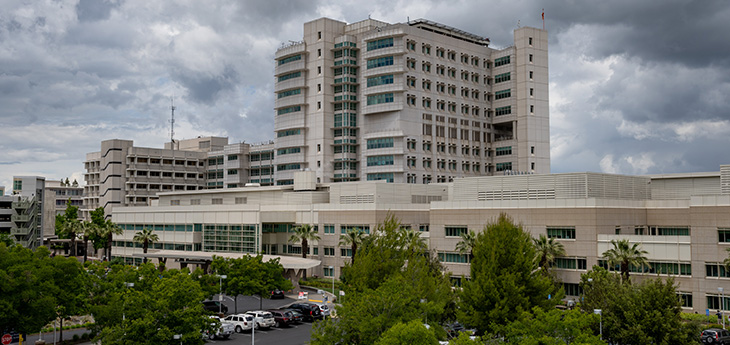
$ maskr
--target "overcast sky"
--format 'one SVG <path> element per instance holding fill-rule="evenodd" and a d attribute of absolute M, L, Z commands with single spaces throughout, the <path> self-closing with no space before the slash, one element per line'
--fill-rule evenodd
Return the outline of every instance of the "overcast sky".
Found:
<path fill-rule="evenodd" d="M 11 189 L 13 175 L 41 175 L 53 180 L 68 177 L 83 183 L 83 163 L 86 153 L 100 150 L 100 141 L 113 138 L 132 139 L 137 146 L 161 147 L 169 138 L 170 96 L 176 97 L 176 139 L 191 138 L 200 135 L 229 136 L 231 142 L 259 142 L 273 139 L 273 54 L 283 42 L 302 39 L 302 23 L 324 16 L 350 23 L 370 17 L 392 23 L 424 18 L 490 38 L 493 47 L 511 46 L 516 25 L 542 27 L 541 10 L 545 7 L 545 25 L 549 32 L 551 152 L 552 172 L 597 172 L 636 174 L 718 171 L 720 164 L 730 164 L 730 5 L 729 1 L 474 1 L 380 0 L 358 1 L 263 1 L 37 0 L 0 0 L 0 184 Z"/>

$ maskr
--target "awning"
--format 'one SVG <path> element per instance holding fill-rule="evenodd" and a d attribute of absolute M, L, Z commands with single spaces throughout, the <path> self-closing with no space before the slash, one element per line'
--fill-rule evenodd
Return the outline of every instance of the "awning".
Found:
<path fill-rule="evenodd" d="M 147 254 L 141 253 L 132 253 L 133 257 L 161 258 L 168 259 L 175 259 L 191 263 L 197 262 L 212 261 L 214 256 L 233 259 L 251 255 L 252 256 L 255 254 L 239 253 L 200 252 L 169 250 L 158 250 L 150 249 Z M 266 262 L 274 259 L 278 259 L 284 269 L 307 269 L 316 267 L 322 264 L 320 260 L 300 258 L 302 257 L 272 255 L 262 254 L 263 260 Z"/>

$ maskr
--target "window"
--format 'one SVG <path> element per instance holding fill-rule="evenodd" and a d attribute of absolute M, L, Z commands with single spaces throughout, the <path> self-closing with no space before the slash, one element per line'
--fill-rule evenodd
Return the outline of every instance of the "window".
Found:
<path fill-rule="evenodd" d="M 691 293 L 681 292 L 677 292 L 677 295 L 680 300 L 681 307 L 692 308 L 693 306 L 692 299 L 692 295 Z"/>
<path fill-rule="evenodd" d="M 495 67 L 497 67 L 511 63 L 510 62 L 510 56 L 506 56 L 504 57 L 503 57 L 495 59 L 494 64 Z"/>
<path fill-rule="evenodd" d="M 529 79 L 532 80 L 533 78 L 533 71 L 529 71 Z"/>
<path fill-rule="evenodd" d="M 707 263 L 705 264 L 706 268 L 706 276 L 709 277 L 715 277 L 730 278 L 730 270 L 729 270 L 725 267 L 723 263 Z"/>
<path fill-rule="evenodd" d="M 325 224 L 324 227 L 324 233 L 327 234 L 334 234 L 335 232 L 335 226 L 331 224 Z"/>
<path fill-rule="evenodd" d="M 576 237 L 575 231 L 575 227 L 548 227 L 546 228 L 548 238 L 565 239 L 575 239 Z"/>
<path fill-rule="evenodd" d="M 529 90 L 529 94 L 530 96 L 534 96 L 534 88 L 530 88 Z"/>
<path fill-rule="evenodd" d="M 579 284 L 573 283 L 563 283 L 564 291 L 567 297 L 568 296 L 582 296 L 583 293 L 581 288 Z"/>
<path fill-rule="evenodd" d="M 221 198 L 213 198 L 212 200 L 212 204 L 215 205 L 219 205 L 223 204 L 223 199 Z"/>
<path fill-rule="evenodd" d="M 381 156 L 371 156 L 367 157 L 367 166 L 375 166 L 394 165 L 394 160 L 393 155 L 385 155 Z"/>
<path fill-rule="evenodd" d="M 371 173 L 367 174 L 367 181 L 385 180 L 390 183 L 394 183 L 394 174 L 392 173 Z"/>
<path fill-rule="evenodd" d="M 367 105 L 373 105 L 385 103 L 393 103 L 394 101 L 394 97 L 393 93 L 386 93 L 384 94 L 380 94 L 369 96 L 367 98 Z"/>
<path fill-rule="evenodd" d="M 282 98 L 287 97 L 293 95 L 297 95 L 301 93 L 301 89 L 295 89 L 291 90 L 285 91 L 277 94 L 277 98 Z"/>
<path fill-rule="evenodd" d="M 507 106 L 505 107 L 500 107 L 495 109 L 495 116 L 498 116 L 511 114 L 511 106 Z"/>
<path fill-rule="evenodd" d="M 502 74 L 497 75 L 494 77 L 494 81 L 495 85 L 497 83 L 508 81 L 511 79 L 511 73 L 504 73 Z"/>
<path fill-rule="evenodd" d="M 730 242 L 730 228 L 718 228 L 718 242 L 725 243 L 726 243 Z"/>
<path fill-rule="evenodd" d="M 464 233 L 468 232 L 468 230 L 466 226 L 446 226 L 445 229 L 445 236 L 448 237 L 458 237 L 462 235 Z"/>
<path fill-rule="evenodd" d="M 179 206 L 180 204 L 180 200 L 178 199 L 176 200 L 171 200 L 170 203 L 171 206 Z"/>
<path fill-rule="evenodd" d="M 390 75 L 386 75 L 369 78 L 367 80 L 367 87 L 369 87 L 388 84 L 393 84 L 394 82 L 394 78 L 392 74 Z"/>
<path fill-rule="evenodd" d="M 367 142 L 367 149 L 369 149 L 390 148 L 394 146 L 394 143 L 393 138 L 379 138 L 375 139 L 368 139 Z"/>
<path fill-rule="evenodd" d="M 503 90 L 495 92 L 495 100 L 497 100 L 511 97 L 511 89 L 505 89 L 507 90 Z"/>
<path fill-rule="evenodd" d="M 301 168 L 300 164 L 282 164 L 277 166 L 277 171 L 295 170 L 299 170 Z"/>
<path fill-rule="evenodd" d="M 247 202 L 247 197 L 235 197 L 235 204 L 246 204 Z"/>
<path fill-rule="evenodd" d="M 532 64 L 533 60 L 533 54 L 529 54 L 529 62 L 531 62 Z"/>
<path fill-rule="evenodd" d="M 533 114 L 534 114 L 534 105 L 530 105 L 530 113 Z"/>
<path fill-rule="evenodd" d="M 534 38 L 530 37 L 528 39 L 528 43 L 531 47 L 532 45 L 533 39 Z"/>
<path fill-rule="evenodd" d="M 503 163 L 498 163 L 495 165 L 495 169 L 497 172 L 502 171 L 512 170 L 512 163 L 510 162 L 505 162 Z"/>
<path fill-rule="evenodd" d="M 289 79 L 296 78 L 301 76 L 301 72 L 300 71 L 296 71 L 298 72 L 295 72 L 283 75 L 279 77 L 278 76 L 278 81 L 281 82 Z"/>
<path fill-rule="evenodd" d="M 421 224 L 423 225 L 419 225 L 419 231 L 422 232 L 429 232 L 429 225 L 427 224 Z"/>
<path fill-rule="evenodd" d="M 299 153 L 301 152 L 301 148 L 299 147 L 291 147 L 293 148 L 288 148 L 278 149 L 277 151 L 277 155 L 284 155 L 288 154 Z"/>
<path fill-rule="evenodd" d="M 512 150 L 511 146 L 506 146 L 508 147 L 497 147 L 495 150 L 495 156 L 499 156 L 510 155 L 512 154 Z"/>
<path fill-rule="evenodd" d="M 374 50 L 388 47 L 392 47 L 394 43 L 392 36 L 391 38 L 386 38 L 373 41 L 367 42 L 367 51 L 371 51 Z"/>
<path fill-rule="evenodd" d="M 295 55 L 290 57 L 289 57 L 279 60 L 279 61 L 278 65 L 282 65 L 291 62 L 301 60 L 301 55 Z"/>
<path fill-rule="evenodd" d="M 318 57 L 321 57 L 322 56 L 322 52 L 321 49 L 318 49 L 317 52 L 318 53 Z"/>
<path fill-rule="evenodd" d="M 443 262 L 454 263 L 469 263 L 470 261 L 469 255 L 457 253 L 444 252 L 440 252 L 439 251 L 438 256 L 439 261 Z"/>
<path fill-rule="evenodd" d="M 393 56 L 385 56 L 387 57 L 383 57 L 372 59 L 367 60 L 367 69 L 369 69 L 386 66 L 393 65 L 394 61 Z"/>
<path fill-rule="evenodd" d="M 301 134 L 301 130 L 299 129 L 292 129 L 288 130 L 280 131 L 277 133 L 277 137 L 284 137 L 293 135 L 297 135 Z"/>
<path fill-rule="evenodd" d="M 587 262 L 585 258 L 565 258 L 559 257 L 554 260 L 553 267 L 560 269 L 571 269 L 586 270 L 587 266 Z"/>
<path fill-rule="evenodd" d="M 343 257 L 352 257 L 352 249 L 346 248 L 341 248 L 340 251 L 340 256 Z"/>

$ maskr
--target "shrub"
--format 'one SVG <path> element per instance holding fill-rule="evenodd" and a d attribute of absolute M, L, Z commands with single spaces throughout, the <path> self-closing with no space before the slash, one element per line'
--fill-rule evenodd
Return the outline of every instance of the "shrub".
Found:
<path fill-rule="evenodd" d="M 88 340 L 89 338 L 89 333 L 84 333 L 81 335 L 81 339 L 84 340 Z"/>
<path fill-rule="evenodd" d="M 74 334 L 72 338 L 73 341 L 75 342 L 79 340 L 80 338 L 78 334 Z"/>

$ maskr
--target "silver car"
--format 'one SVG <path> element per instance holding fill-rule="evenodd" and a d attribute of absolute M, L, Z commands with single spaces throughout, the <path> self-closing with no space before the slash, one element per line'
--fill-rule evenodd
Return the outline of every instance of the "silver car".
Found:
<path fill-rule="evenodd" d="M 330 317 L 331 313 L 331 310 L 329 304 L 325 303 L 321 303 L 311 302 L 311 304 L 313 304 L 317 305 L 322 313 L 323 317 Z"/>

